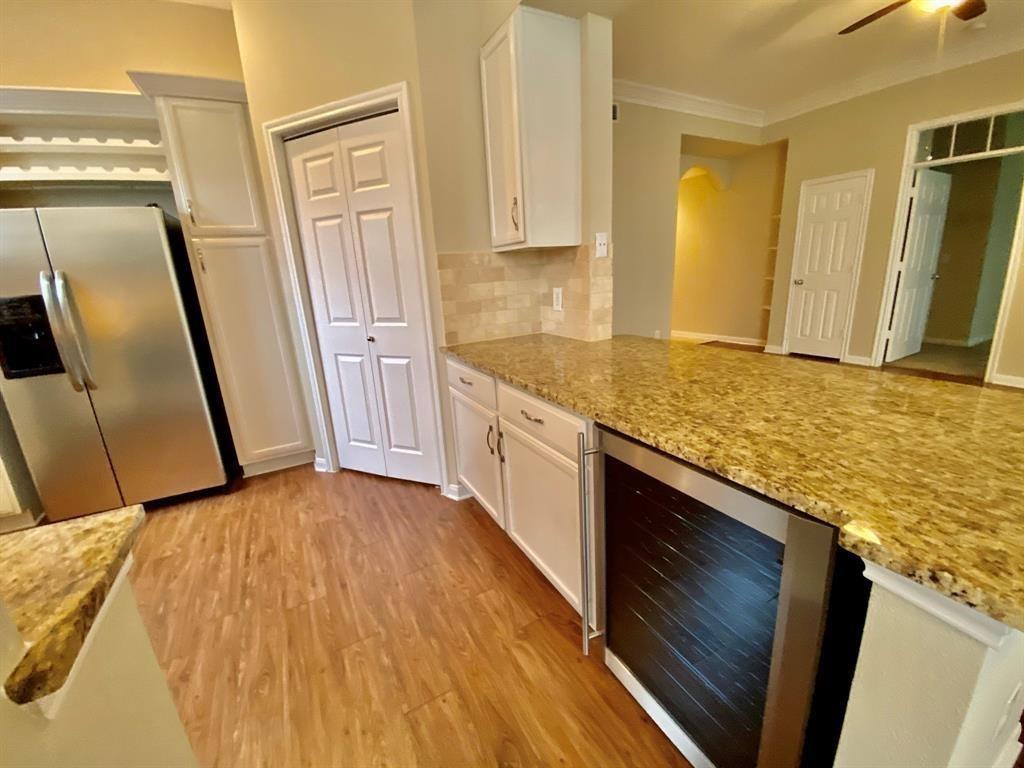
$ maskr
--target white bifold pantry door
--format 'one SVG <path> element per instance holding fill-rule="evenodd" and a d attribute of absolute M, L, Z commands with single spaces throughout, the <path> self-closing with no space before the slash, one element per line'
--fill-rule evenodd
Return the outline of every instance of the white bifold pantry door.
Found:
<path fill-rule="evenodd" d="M 440 483 L 439 444 L 435 422 L 421 272 L 415 239 L 412 190 L 399 114 L 393 113 L 329 129 L 286 142 L 307 277 L 340 465 L 344 468 L 435 484 Z"/>

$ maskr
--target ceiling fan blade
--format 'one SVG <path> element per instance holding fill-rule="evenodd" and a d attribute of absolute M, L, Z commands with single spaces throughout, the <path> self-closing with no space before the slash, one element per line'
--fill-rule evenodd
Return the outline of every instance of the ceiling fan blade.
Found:
<path fill-rule="evenodd" d="M 837 34 L 842 35 L 851 33 L 889 14 L 912 1 L 910 0 L 896 0 L 896 1 L 874 12 L 843 29 Z"/>
<path fill-rule="evenodd" d="M 985 0 L 963 0 L 965 1 L 952 8 L 952 12 L 955 16 L 963 21 L 967 21 L 983 14 L 988 9 Z"/>

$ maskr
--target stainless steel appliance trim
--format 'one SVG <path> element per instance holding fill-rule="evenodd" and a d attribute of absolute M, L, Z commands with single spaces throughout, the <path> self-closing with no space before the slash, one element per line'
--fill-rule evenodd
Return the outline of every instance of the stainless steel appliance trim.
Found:
<path fill-rule="evenodd" d="M 84 384 L 79 377 L 77 367 L 72 364 L 72 359 L 68 351 L 63 320 L 54 293 L 53 279 L 49 271 L 43 270 L 39 272 L 39 284 L 47 316 L 58 353 L 72 388 L 77 392 L 83 392 Z"/>
<path fill-rule="evenodd" d="M 790 513 L 778 604 L 778 610 L 757 766 L 774 767 L 800 766 L 806 726 L 815 686 L 838 531 L 826 524 Z"/>
<path fill-rule="evenodd" d="M 675 459 L 659 454 L 652 448 L 642 446 L 602 429 L 600 433 L 602 448 L 605 453 L 674 488 L 687 494 L 746 525 L 782 543 L 786 543 L 788 521 L 790 512 L 730 486 L 722 479 L 715 479 L 688 467 L 679 459 Z"/>
<path fill-rule="evenodd" d="M 66 328 L 69 332 L 80 368 L 80 378 L 86 388 L 95 390 L 97 386 L 91 370 L 87 348 L 80 331 L 80 320 L 74 300 L 66 275 L 62 270 L 55 270 L 54 283 L 56 297 Z"/>
<path fill-rule="evenodd" d="M 581 611 L 581 646 L 583 655 L 589 655 L 589 644 L 590 640 L 601 635 L 600 631 L 591 631 L 592 622 L 590 613 L 591 605 L 591 553 L 590 549 L 591 535 L 591 512 L 590 507 L 588 457 L 601 453 L 601 448 L 586 448 L 586 434 L 578 431 L 577 440 L 578 507 L 580 518 L 580 556 L 581 578 L 580 601 Z"/>

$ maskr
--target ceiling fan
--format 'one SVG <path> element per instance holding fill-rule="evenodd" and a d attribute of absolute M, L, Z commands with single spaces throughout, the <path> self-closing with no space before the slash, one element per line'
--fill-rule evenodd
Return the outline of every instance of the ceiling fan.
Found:
<path fill-rule="evenodd" d="M 963 21 L 968 21 L 984 13 L 988 9 L 985 0 L 928 0 L 927 5 L 929 10 L 933 11 L 945 9 L 950 9 L 955 16 Z M 913 0 L 898 0 L 870 14 L 841 30 L 838 34 L 842 35 L 851 33 L 893 12 L 912 1 Z"/>

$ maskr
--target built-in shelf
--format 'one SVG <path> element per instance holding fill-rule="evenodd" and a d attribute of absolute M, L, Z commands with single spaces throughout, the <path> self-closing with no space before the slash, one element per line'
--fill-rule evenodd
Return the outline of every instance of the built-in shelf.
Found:
<path fill-rule="evenodd" d="M 47 154 L 52 153 L 98 155 L 137 155 L 162 156 L 165 150 L 160 143 L 144 139 L 132 140 L 88 136 L 84 137 L 17 137 L 0 135 L 0 154 Z"/>
<path fill-rule="evenodd" d="M 169 182 L 170 178 L 165 168 L 131 168 L 100 166 L 78 167 L 36 165 L 27 167 L 6 165 L 0 167 L 0 182 L 49 181 L 124 181 L 147 182 Z"/>

